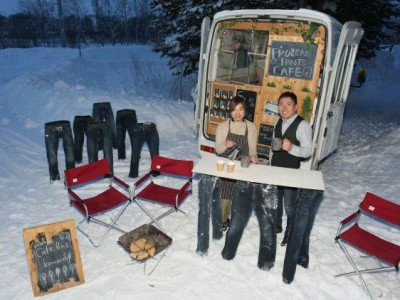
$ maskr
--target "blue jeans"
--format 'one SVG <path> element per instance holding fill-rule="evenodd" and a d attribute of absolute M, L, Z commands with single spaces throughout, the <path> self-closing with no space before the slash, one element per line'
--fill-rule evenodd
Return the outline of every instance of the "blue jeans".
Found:
<path fill-rule="evenodd" d="M 117 141 L 118 155 L 118 159 L 125 159 L 126 157 L 126 152 L 125 143 L 126 133 L 128 130 L 128 133 L 132 131 L 134 127 L 135 124 L 137 124 L 137 118 L 135 110 L 131 109 L 123 109 L 125 110 L 121 110 L 117 111 L 116 118 L 116 127 Z"/>
<path fill-rule="evenodd" d="M 84 138 L 85 134 L 87 140 L 87 133 L 88 125 L 89 121 L 92 121 L 92 117 L 90 115 L 86 115 L 84 116 L 75 116 L 73 124 L 74 140 L 74 148 L 75 162 L 77 163 L 81 163 L 82 161 L 82 155 L 83 149 Z"/>
<path fill-rule="evenodd" d="M 88 124 L 88 131 L 87 144 L 88 156 L 89 162 L 93 162 L 98 160 L 98 151 L 103 149 L 103 153 L 105 158 L 107 158 L 111 172 L 113 173 L 113 155 L 112 138 L 111 131 L 108 124 L 106 122 L 90 121 Z"/>
<path fill-rule="evenodd" d="M 231 260 L 235 257 L 238 246 L 244 230 L 247 224 L 254 208 L 260 227 L 260 242 L 258 260 L 258 267 L 263 270 L 270 270 L 274 265 L 276 254 L 276 222 L 277 200 L 277 187 L 272 185 L 266 185 L 241 181 L 235 183 L 232 203 L 231 218 L 231 223 L 226 235 L 225 245 L 222 251 L 222 257 L 227 260 Z"/>
<path fill-rule="evenodd" d="M 285 212 L 288 219 L 292 219 L 294 215 L 296 206 L 296 201 L 298 192 L 298 188 L 285 187 L 279 186 L 278 189 L 278 206 L 277 225 L 282 225 L 283 207 L 285 208 Z"/>
<path fill-rule="evenodd" d="M 117 146 L 116 128 L 115 124 L 113 111 L 110 102 L 101 102 L 97 103 L 93 103 L 92 116 L 94 121 L 105 121 L 109 126 L 112 137 L 112 145 L 116 150 Z"/>
<path fill-rule="evenodd" d="M 57 150 L 58 152 L 59 139 L 63 139 L 63 145 L 65 156 L 65 161 L 66 169 L 75 168 L 74 151 L 74 146 L 71 128 L 69 121 L 61 120 L 62 121 L 57 121 L 45 123 L 45 139 L 47 158 L 49 167 L 50 181 L 59 180 L 60 178 L 58 167 Z"/>
<path fill-rule="evenodd" d="M 132 149 L 130 168 L 129 177 L 134 178 L 138 177 L 138 173 L 140 157 L 141 151 L 144 144 L 146 142 L 149 148 L 150 154 L 152 158 L 155 155 L 159 155 L 159 137 L 157 129 L 155 123 L 137 123 L 134 127 L 131 134 L 129 131 Z"/>
<path fill-rule="evenodd" d="M 293 281 L 296 269 L 297 263 L 307 269 L 309 260 L 309 254 L 310 234 L 319 205 L 321 201 L 323 192 L 322 191 L 306 189 L 301 189 L 300 192 L 294 217 L 292 229 L 290 233 L 284 260 L 283 273 L 283 278 L 286 283 L 289 283 Z"/>
<path fill-rule="evenodd" d="M 223 235 L 222 230 L 222 221 L 220 201 L 221 201 L 221 181 L 219 177 L 201 174 L 198 187 L 199 199 L 198 228 L 198 240 L 196 253 L 201 254 L 201 255 L 207 253 L 209 246 L 209 232 L 210 214 L 212 214 L 212 221 L 213 239 L 221 239 Z"/>

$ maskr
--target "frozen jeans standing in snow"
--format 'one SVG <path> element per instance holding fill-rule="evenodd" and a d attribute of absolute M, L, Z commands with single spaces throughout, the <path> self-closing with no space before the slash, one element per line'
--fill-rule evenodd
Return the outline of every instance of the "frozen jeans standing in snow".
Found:
<path fill-rule="evenodd" d="M 295 212 L 291 231 L 289 237 L 284 261 L 283 272 L 283 282 L 290 283 L 293 281 L 297 264 L 301 265 L 302 267 L 307 268 L 309 263 L 309 251 L 310 235 L 317 210 L 321 201 L 323 192 L 322 191 L 306 189 L 301 189 L 300 192 Z"/>
<path fill-rule="evenodd" d="M 104 121 L 109 125 L 112 136 L 112 145 L 115 150 L 117 147 L 116 128 L 115 124 L 113 111 L 110 102 L 100 102 L 98 103 L 93 103 L 92 116 L 94 121 Z"/>
<path fill-rule="evenodd" d="M 260 242 L 258 260 L 258 267 L 263 270 L 270 270 L 274 265 L 276 254 L 276 226 L 277 204 L 277 187 L 273 185 L 268 185 L 241 181 L 237 181 L 234 187 L 234 191 L 232 203 L 231 220 L 230 226 L 227 232 L 226 237 L 225 245 L 222 251 L 222 257 L 227 260 L 231 260 L 235 257 L 241 237 L 251 215 L 253 209 L 255 209 L 255 213 L 258 219 L 260 230 Z"/>
<path fill-rule="evenodd" d="M 201 174 L 198 187 L 199 199 L 198 228 L 198 240 L 196 253 L 202 255 L 208 252 L 209 244 L 209 233 L 210 213 L 212 216 L 212 225 L 213 239 L 221 239 L 223 235 L 222 230 L 222 215 L 220 202 L 221 200 L 221 181 L 219 177 Z"/>
<path fill-rule="evenodd" d="M 137 124 L 137 118 L 135 110 L 131 109 L 118 110 L 116 116 L 116 127 L 117 141 L 118 155 L 118 159 L 126 159 L 126 153 L 125 142 L 126 132 L 128 131 L 129 135 L 134 134 L 131 132 L 133 129 L 135 124 Z"/>
<path fill-rule="evenodd" d="M 98 160 L 98 151 L 103 149 L 103 155 L 108 161 L 110 169 L 113 174 L 113 159 L 112 136 L 111 131 L 108 123 L 104 122 L 93 121 L 89 121 L 88 126 L 87 149 L 89 162 L 93 162 Z"/>
<path fill-rule="evenodd" d="M 84 136 L 86 135 L 86 140 L 88 135 L 87 133 L 88 125 L 89 121 L 92 121 L 92 117 L 89 115 L 85 115 L 83 116 L 75 116 L 73 124 L 74 140 L 74 148 L 75 162 L 77 163 L 81 163 L 82 161 L 82 156 L 84 140 Z"/>
<path fill-rule="evenodd" d="M 152 158 L 155 155 L 159 155 L 159 137 L 157 129 L 155 123 L 139 123 L 133 126 L 132 134 L 130 133 L 131 144 L 132 150 L 130 168 L 129 177 L 134 178 L 138 177 L 139 164 L 141 151 L 144 144 L 146 142 L 149 148 L 150 154 Z"/>
<path fill-rule="evenodd" d="M 65 120 L 60 120 L 62 121 L 57 121 L 45 123 L 45 140 L 47 156 L 48 163 L 49 167 L 50 178 L 50 182 L 61 179 L 60 178 L 58 167 L 58 161 L 57 154 L 59 142 L 59 138 L 63 140 L 63 146 L 65 155 L 65 159 L 66 169 L 75 168 L 74 151 L 74 146 L 70 122 Z"/>
<path fill-rule="evenodd" d="M 284 233 L 284 237 L 281 245 L 283 246 L 286 245 L 289 234 L 291 227 L 293 218 L 295 211 L 297 198 L 298 194 L 298 188 L 286 187 L 278 186 L 278 199 L 277 222 L 277 226 L 280 230 L 277 232 L 281 232 L 282 226 L 283 204 L 284 204 L 285 211 L 287 218 L 286 224 L 286 228 Z"/>

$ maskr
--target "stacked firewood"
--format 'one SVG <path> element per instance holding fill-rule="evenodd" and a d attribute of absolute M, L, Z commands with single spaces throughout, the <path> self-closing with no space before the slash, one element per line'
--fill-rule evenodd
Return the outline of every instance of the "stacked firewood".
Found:
<path fill-rule="evenodd" d="M 130 245 L 130 256 L 138 261 L 142 261 L 146 259 L 147 258 L 152 257 L 156 254 L 155 253 L 156 250 L 154 245 L 149 239 L 143 238 L 136 241 L 133 241 Z"/>

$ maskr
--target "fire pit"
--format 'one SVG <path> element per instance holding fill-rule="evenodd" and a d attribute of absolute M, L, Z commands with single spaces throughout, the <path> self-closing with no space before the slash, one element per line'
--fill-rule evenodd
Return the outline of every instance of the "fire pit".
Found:
<path fill-rule="evenodd" d="M 144 239 L 148 241 L 154 246 L 155 250 L 154 256 L 160 252 L 169 247 L 172 242 L 172 239 L 154 226 L 149 224 L 145 224 L 123 235 L 119 238 L 118 243 L 129 253 L 131 253 L 131 244 L 139 241 Z M 145 261 L 153 256 L 149 256 L 139 261 L 143 262 Z M 135 259 L 131 256 L 133 260 L 137 260 Z"/>

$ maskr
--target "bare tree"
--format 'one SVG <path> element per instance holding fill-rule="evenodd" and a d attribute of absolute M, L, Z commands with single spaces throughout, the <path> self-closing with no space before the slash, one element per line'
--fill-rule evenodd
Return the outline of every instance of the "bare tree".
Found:
<path fill-rule="evenodd" d="M 20 11 L 33 16 L 38 20 L 34 23 L 36 35 L 36 40 L 34 40 L 35 46 L 39 46 L 43 44 L 47 40 L 49 32 L 53 30 L 51 22 L 54 15 L 55 9 L 55 5 L 54 1 L 44 0 L 18 0 L 18 6 Z"/>
<path fill-rule="evenodd" d="M 65 48 L 66 46 L 65 30 L 64 25 L 64 18 L 63 9 L 62 0 L 57 0 L 58 14 L 59 24 L 60 38 L 62 47 Z"/>

